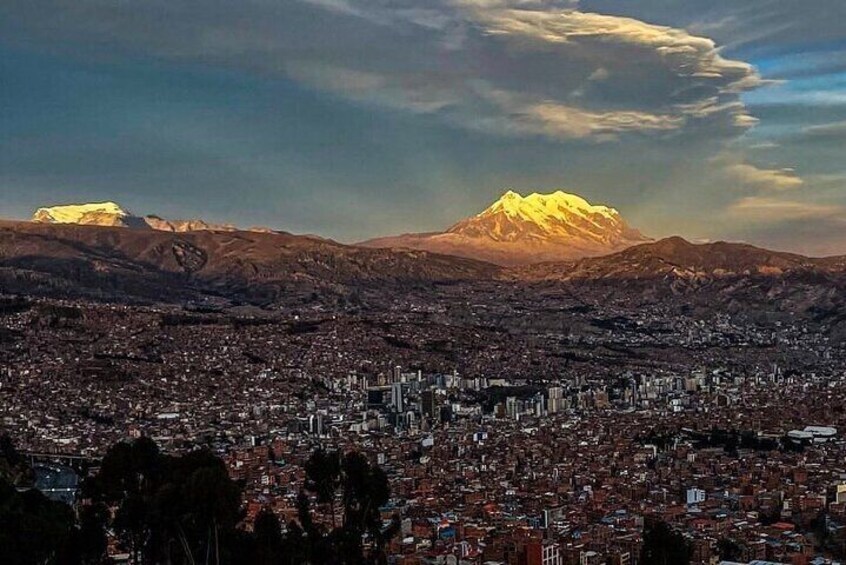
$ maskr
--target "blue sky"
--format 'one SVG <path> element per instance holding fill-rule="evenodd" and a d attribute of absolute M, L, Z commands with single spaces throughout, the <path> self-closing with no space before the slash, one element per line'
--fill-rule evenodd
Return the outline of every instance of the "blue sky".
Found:
<path fill-rule="evenodd" d="M 231 0 L 116 2 L 112 0 L 5 0 L 0 13 L 0 216 L 26 218 L 40 205 L 112 199 L 134 212 L 266 226 L 350 241 L 401 232 L 438 230 L 485 207 L 508 188 L 524 192 L 564 189 L 618 208 L 632 224 L 654 237 L 677 234 L 696 239 L 730 239 L 814 254 L 846 253 L 846 162 L 843 158 L 846 116 L 846 4 L 840 0 L 627 0 Z"/>

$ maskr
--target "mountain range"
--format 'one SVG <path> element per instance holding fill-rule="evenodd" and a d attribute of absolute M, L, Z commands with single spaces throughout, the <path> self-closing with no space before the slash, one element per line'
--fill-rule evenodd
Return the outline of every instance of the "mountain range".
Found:
<path fill-rule="evenodd" d="M 104 202 L 62 205 L 38 208 L 32 218 L 32 222 L 52 224 L 65 224 L 88 225 L 106 227 L 121 227 L 139 229 L 151 229 L 159 231 L 178 232 L 205 231 L 240 231 L 233 224 L 215 224 L 196 219 L 168 220 L 155 215 L 137 216 L 127 211 L 115 202 L 106 201 Z M 269 232 L 273 230 L 264 228 L 250 228 L 244 231 Z"/>
<path fill-rule="evenodd" d="M 0 221 L 0 290 L 69 295 L 99 295 L 106 298 L 137 297 L 156 300 L 182 300 L 192 296 L 207 295 L 258 302 L 288 300 L 299 295 L 325 291 L 329 293 L 362 285 L 387 285 L 438 281 L 481 280 L 493 278 L 498 267 L 482 262 L 415 251 L 400 251 L 354 247 L 315 237 L 276 232 L 222 231 L 203 230 L 182 232 L 73 224 Z"/>
<path fill-rule="evenodd" d="M 545 261 L 558 261 L 605 255 L 650 240 L 625 222 L 617 210 L 606 206 L 594 205 L 577 195 L 559 191 L 547 194 L 533 193 L 525 197 L 509 190 L 501 198 L 477 215 L 461 220 L 444 232 L 400 235 L 373 239 L 359 243 L 358 247 L 416 250 L 480 260 L 504 266 L 523 265 Z M 39 208 L 32 217 L 33 222 L 51 224 L 69 224 L 156 230 L 180 233 L 199 231 L 239 231 L 232 224 L 210 224 L 202 220 L 167 220 L 156 215 L 136 216 L 113 201 L 62 205 Z M 266 229 L 253 228 L 245 231 L 271 231 Z"/>
<path fill-rule="evenodd" d="M 677 304 L 721 304 L 754 311 L 776 304 L 804 312 L 840 312 L 846 289 L 846 257 L 812 258 L 735 243 L 693 244 L 679 237 L 650 241 L 626 224 L 617 212 L 564 193 L 526 196 L 509 193 L 482 213 L 455 225 L 446 234 L 475 241 L 484 240 L 485 250 L 503 244 L 499 264 L 406 246 L 348 245 L 317 237 L 265 231 L 241 231 L 225 226 L 221 230 L 208 223 L 158 223 L 147 216 L 141 229 L 133 229 L 137 218 L 113 203 L 40 209 L 31 222 L 0 222 L 0 293 L 23 293 L 56 296 L 92 296 L 107 299 L 182 302 L 199 298 L 270 305 L 348 297 L 360 291 L 369 291 L 380 300 L 390 299 L 392 292 L 418 288 L 422 293 L 436 285 L 482 285 L 503 292 L 515 285 L 525 288 L 561 288 L 574 295 L 602 301 L 682 300 Z M 505 256 L 519 245 L 573 259 L 532 263 Z M 604 248 L 621 250 L 593 257 Z"/>

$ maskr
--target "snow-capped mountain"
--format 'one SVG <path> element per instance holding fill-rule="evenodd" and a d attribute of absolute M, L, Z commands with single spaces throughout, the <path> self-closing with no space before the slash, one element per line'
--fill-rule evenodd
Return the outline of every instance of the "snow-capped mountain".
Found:
<path fill-rule="evenodd" d="M 40 223 L 89 225 L 143 229 L 151 229 L 159 231 L 177 232 L 181 233 L 195 231 L 238 231 L 235 226 L 228 224 L 212 224 L 199 219 L 176 220 L 168 220 L 155 215 L 135 216 L 113 201 L 105 202 L 61 205 L 39 208 L 33 216 L 32 221 Z M 252 228 L 246 231 L 271 231 L 264 228 Z"/>
<path fill-rule="evenodd" d="M 450 233 L 465 235 L 469 237 L 485 237 L 495 241 L 510 242 L 536 240 L 542 242 L 556 241 L 579 244 L 593 242 L 602 246 L 613 245 L 622 240 L 643 241 L 643 236 L 628 227 L 615 209 L 591 204 L 579 196 L 559 191 L 549 194 L 533 193 L 525 197 L 509 190 L 496 202 L 483 212 L 473 217 L 463 220 L 447 230 Z"/>
<path fill-rule="evenodd" d="M 33 221 L 44 223 L 94 225 L 121 226 L 126 218 L 133 216 L 114 202 L 105 202 L 63 205 L 38 208 L 33 217 Z"/>
<path fill-rule="evenodd" d="M 525 197 L 513 191 L 509 191 L 481 213 L 461 221 L 441 233 L 409 234 L 366 241 L 361 244 L 372 247 L 404 247 L 485 260 L 505 265 L 515 265 L 546 261 L 568 260 L 608 254 L 650 240 L 628 225 L 616 210 L 605 206 L 593 205 L 578 195 L 558 191 L 548 194 L 533 193 Z"/>

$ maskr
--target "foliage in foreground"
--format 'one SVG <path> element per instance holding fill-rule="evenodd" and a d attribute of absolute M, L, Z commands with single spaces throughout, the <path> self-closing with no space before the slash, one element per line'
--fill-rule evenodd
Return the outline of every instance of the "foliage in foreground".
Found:
<path fill-rule="evenodd" d="M 31 486 L 32 471 L 7 438 L 0 438 L 0 563 L 11 565 L 47 564 L 66 565 L 92 565 L 106 563 L 107 531 L 113 534 L 135 563 L 176 565 L 256 563 L 260 565 L 309 563 L 316 564 L 385 563 L 385 545 L 398 531 L 398 519 L 384 529 L 379 509 L 389 501 L 390 492 L 386 475 L 359 453 L 315 452 L 306 465 L 307 481 L 298 498 L 298 520 L 290 522 L 285 533 L 276 515 L 266 507 L 258 514 L 251 532 L 243 528 L 242 486 L 230 479 L 224 463 L 211 452 L 200 450 L 179 456 L 163 454 L 149 438 L 115 444 L 108 451 L 97 474 L 82 483 L 82 502 L 77 509 L 50 500 Z M 317 509 L 328 516 L 329 526 L 315 519 Z M 320 508 L 312 508 L 312 497 Z"/>

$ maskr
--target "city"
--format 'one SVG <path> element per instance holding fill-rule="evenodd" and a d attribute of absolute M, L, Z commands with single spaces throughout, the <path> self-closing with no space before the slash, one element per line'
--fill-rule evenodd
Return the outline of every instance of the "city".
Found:
<path fill-rule="evenodd" d="M 0 565 L 846 565 L 846 43 L 845 0 L 4 0 L 0 2 Z"/>
<path fill-rule="evenodd" d="M 315 448 L 362 452 L 388 474 L 392 495 L 382 517 L 399 516 L 402 527 L 387 549 L 398 563 L 638 563 L 646 525 L 663 522 L 684 533 L 692 548 L 691 563 L 713 563 L 729 551 L 736 562 L 823 563 L 846 548 L 846 444 L 839 432 L 846 423 L 844 346 L 799 324 L 765 327 L 717 315 L 709 320 L 671 318 L 659 312 L 584 307 L 566 316 L 580 333 L 537 332 L 536 327 L 563 315 L 514 299 L 492 313 L 485 292 L 465 290 L 423 306 L 415 297 L 397 297 L 385 306 L 347 314 L 258 312 L 41 300 L 6 300 L 0 423 L 24 453 L 80 455 L 95 461 L 115 442 L 145 436 L 173 453 L 206 446 L 225 460 L 231 477 L 244 484 L 245 525 L 267 506 L 285 523 L 295 520 L 306 460 Z M 534 317 L 535 325 L 497 333 L 485 320 Z"/>

